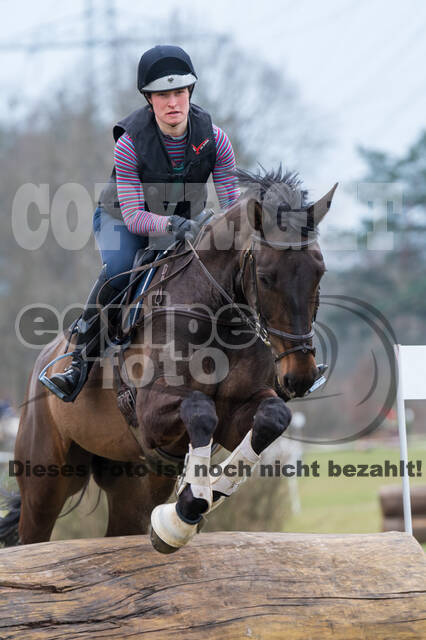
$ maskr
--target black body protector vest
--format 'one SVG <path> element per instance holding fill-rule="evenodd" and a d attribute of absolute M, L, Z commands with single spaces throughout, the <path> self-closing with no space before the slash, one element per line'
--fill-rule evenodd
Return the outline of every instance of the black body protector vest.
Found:
<path fill-rule="evenodd" d="M 143 186 L 145 205 L 145 209 L 159 215 L 177 215 L 187 218 L 195 216 L 205 208 L 207 197 L 206 183 L 215 165 L 216 159 L 216 147 L 211 118 L 209 114 L 198 106 L 191 103 L 188 116 L 187 141 L 183 165 L 179 168 L 173 167 L 153 112 L 149 105 L 137 110 L 118 122 L 112 130 L 116 142 L 125 131 L 132 138 L 137 156 L 139 178 Z M 114 167 L 109 182 L 100 195 L 99 204 L 116 218 L 122 219 L 116 184 L 116 172 Z"/>

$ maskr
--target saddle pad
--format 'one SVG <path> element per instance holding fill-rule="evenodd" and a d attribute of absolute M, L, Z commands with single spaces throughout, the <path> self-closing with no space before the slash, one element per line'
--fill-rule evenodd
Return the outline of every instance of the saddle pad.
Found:
<path fill-rule="evenodd" d="M 130 301 L 131 306 L 134 300 L 148 289 L 158 267 L 154 266 L 147 271 L 143 275 L 140 280 L 133 289 Z M 127 329 L 135 324 L 141 314 L 143 306 L 143 299 L 140 299 L 136 305 L 131 308 L 123 328 Z M 162 251 L 158 251 L 155 257 L 155 260 L 159 260 L 167 255 L 168 251 L 167 249 Z"/>

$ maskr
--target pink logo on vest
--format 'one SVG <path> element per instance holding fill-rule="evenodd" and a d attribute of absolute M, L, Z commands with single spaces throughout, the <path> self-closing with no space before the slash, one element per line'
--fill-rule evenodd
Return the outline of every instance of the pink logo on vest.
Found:
<path fill-rule="evenodd" d="M 198 155 L 206 145 L 210 142 L 210 138 L 208 138 L 201 142 L 199 146 L 197 147 L 193 144 L 192 143 L 192 147 L 197 156 Z"/>

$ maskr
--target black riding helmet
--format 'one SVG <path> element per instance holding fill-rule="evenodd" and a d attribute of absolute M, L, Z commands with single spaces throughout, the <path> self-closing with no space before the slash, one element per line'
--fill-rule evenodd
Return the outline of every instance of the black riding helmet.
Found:
<path fill-rule="evenodd" d="M 138 67 L 138 75 L 137 82 L 138 90 L 144 95 L 153 91 L 165 91 L 187 87 L 192 87 L 197 80 L 197 76 L 193 67 L 192 62 L 189 56 L 181 47 L 170 45 L 157 45 L 144 53 L 141 58 Z"/>

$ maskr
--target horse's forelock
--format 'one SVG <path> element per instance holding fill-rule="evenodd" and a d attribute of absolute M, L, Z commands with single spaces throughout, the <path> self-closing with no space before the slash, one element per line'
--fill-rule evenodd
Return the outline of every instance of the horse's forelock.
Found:
<path fill-rule="evenodd" d="M 308 191 L 302 188 L 302 182 L 297 172 L 293 172 L 287 171 L 283 173 L 281 165 L 275 172 L 273 171 L 256 174 L 242 169 L 237 169 L 235 173 L 241 186 L 247 188 L 241 198 L 254 197 L 262 204 L 264 199 L 271 203 L 275 200 L 281 205 L 287 205 L 289 209 L 298 209 L 308 205 L 307 197 Z"/>
<path fill-rule="evenodd" d="M 302 182 L 297 172 L 283 171 L 281 164 L 276 171 L 267 172 L 263 169 L 263 174 L 259 173 L 255 174 L 241 169 L 235 171 L 241 186 L 247 188 L 241 197 L 241 201 L 254 198 L 262 207 L 263 212 L 269 217 L 272 224 L 276 224 L 276 217 L 280 215 L 280 222 L 285 222 L 287 228 L 296 231 L 308 227 L 310 231 L 317 232 L 313 218 L 307 222 L 306 217 L 306 211 L 311 203 L 308 200 L 308 191 L 302 188 Z"/>

